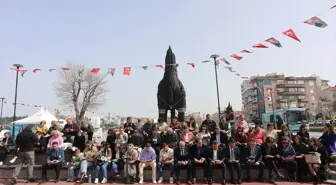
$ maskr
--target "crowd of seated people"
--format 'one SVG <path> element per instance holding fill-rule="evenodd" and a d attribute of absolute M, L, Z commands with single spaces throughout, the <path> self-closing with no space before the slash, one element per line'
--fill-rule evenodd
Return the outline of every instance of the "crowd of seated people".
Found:
<path fill-rule="evenodd" d="M 223 118 L 218 125 L 207 115 L 206 119 L 199 126 L 192 117 L 187 124 L 182 125 L 174 118 L 171 126 L 162 119 L 158 119 L 158 123 L 152 123 L 148 118 L 142 127 L 138 127 L 139 123 L 132 123 L 132 118 L 128 118 L 125 124 L 120 126 L 119 130 L 109 129 L 106 141 L 99 143 L 83 140 L 82 129 L 70 120 L 60 133 L 56 125 L 51 126 L 52 130 L 42 129 L 38 134 L 50 133 L 47 144 L 47 161 L 42 170 L 42 179 L 46 182 L 46 169 L 52 169 L 56 170 L 56 181 L 58 181 L 60 166 L 68 166 L 68 181 L 76 181 L 80 182 L 90 178 L 89 169 L 95 170 L 93 183 L 106 183 L 119 175 L 122 169 L 127 183 L 134 183 L 137 179 L 140 184 L 144 183 L 144 168 L 151 168 L 152 183 L 161 183 L 166 180 L 170 183 L 180 184 L 180 170 L 186 171 L 186 182 L 193 185 L 198 179 L 210 184 L 214 182 L 214 169 L 219 169 L 221 173 L 221 183 L 226 184 L 227 180 L 234 184 L 241 184 L 243 180 L 252 181 L 251 170 L 254 168 L 259 170 L 258 181 L 265 182 L 263 170 L 268 169 L 268 181 L 274 184 L 276 179 L 304 182 L 309 173 L 315 185 L 327 179 L 326 173 L 331 154 L 336 152 L 335 144 L 336 136 L 334 128 L 331 124 L 326 124 L 324 134 L 319 138 L 310 138 L 307 127 L 303 124 L 297 133 L 291 133 L 286 125 L 282 125 L 279 134 L 275 131 L 272 124 L 268 124 L 264 131 L 257 124 L 251 132 L 243 115 L 232 125 Z M 66 163 L 64 159 L 64 150 L 60 147 L 64 141 L 75 142 L 80 139 L 80 144 L 73 144 L 77 148 L 73 153 L 72 159 Z M 319 160 L 307 162 L 305 158 L 310 155 L 319 156 Z M 203 179 L 199 179 L 196 174 L 197 167 L 203 169 Z M 169 179 L 164 179 L 163 168 L 169 168 Z M 246 172 L 246 179 L 242 179 L 242 164 Z M 284 175 L 277 169 L 284 168 L 289 172 Z M 227 171 L 230 178 L 226 179 Z"/>

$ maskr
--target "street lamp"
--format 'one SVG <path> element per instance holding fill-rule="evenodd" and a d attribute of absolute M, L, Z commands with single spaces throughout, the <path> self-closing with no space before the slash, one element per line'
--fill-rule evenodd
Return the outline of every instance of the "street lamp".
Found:
<path fill-rule="evenodd" d="M 16 79 L 15 92 L 14 107 L 13 122 L 12 130 L 12 134 L 15 138 L 15 129 L 16 113 L 17 97 L 18 82 L 18 78 L 20 70 L 20 68 L 24 67 L 20 64 L 15 64 L 12 66 L 16 67 Z"/>
<path fill-rule="evenodd" d="M 217 67 L 217 63 L 216 59 L 220 56 L 216 54 L 214 54 L 209 57 L 214 59 L 215 74 L 216 80 L 217 95 L 218 107 L 218 116 L 220 122 L 221 117 L 220 110 L 220 106 L 219 91 L 218 82 Z"/>
<path fill-rule="evenodd" d="M 3 97 L 0 98 L 1 100 L 1 107 L 0 120 L 0 124 L 2 127 L 2 123 L 3 111 L 3 105 L 5 98 Z"/>

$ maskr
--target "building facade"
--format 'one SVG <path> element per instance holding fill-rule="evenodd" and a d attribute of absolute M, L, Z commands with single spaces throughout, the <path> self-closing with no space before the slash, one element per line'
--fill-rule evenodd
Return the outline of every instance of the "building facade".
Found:
<path fill-rule="evenodd" d="M 321 95 L 323 91 L 329 87 L 328 82 L 315 75 L 304 77 L 285 76 L 284 74 L 273 73 L 262 76 L 255 76 L 250 79 L 243 82 L 241 86 L 242 100 L 245 116 L 246 114 L 247 119 L 252 120 L 256 118 L 260 118 L 263 113 L 272 111 L 273 109 L 296 108 L 308 108 L 309 113 L 313 116 L 320 112 L 321 106 Z"/>

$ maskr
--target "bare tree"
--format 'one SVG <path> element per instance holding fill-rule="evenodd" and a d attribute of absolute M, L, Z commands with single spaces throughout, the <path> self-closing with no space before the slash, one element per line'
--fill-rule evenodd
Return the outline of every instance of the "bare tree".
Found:
<path fill-rule="evenodd" d="M 92 73 L 91 71 L 84 68 L 84 65 L 77 65 L 69 63 L 66 69 L 61 70 L 58 74 L 58 80 L 55 86 L 55 92 L 62 104 L 68 106 L 74 110 L 76 115 L 76 119 L 77 123 L 81 123 L 84 118 L 85 114 L 87 110 L 91 110 L 95 108 L 98 108 L 104 104 L 105 100 L 105 96 L 108 90 L 106 89 L 107 82 L 105 79 L 108 74 L 102 75 Z"/>

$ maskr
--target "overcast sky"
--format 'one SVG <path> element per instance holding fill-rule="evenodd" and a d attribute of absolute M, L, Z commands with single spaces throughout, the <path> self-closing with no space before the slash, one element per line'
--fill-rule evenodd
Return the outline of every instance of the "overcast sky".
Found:
<path fill-rule="evenodd" d="M 242 61 L 230 60 L 234 69 L 244 76 L 262 75 L 273 72 L 281 72 L 287 75 L 307 76 L 315 73 L 335 84 L 336 34 L 336 8 L 331 11 L 327 10 L 336 3 L 332 0 L 319 1 L 315 0 L 273 0 L 245 1 L 241 0 L 231 1 L 215 0 L 211 1 L 195 0 L 176 0 L 164 1 L 151 0 L 141 1 L 129 0 L 117 1 L 103 0 L 99 1 L 75 0 L 41 1 L 43 0 L 15 1 L 8 0 L 1 3 L 0 10 L 0 81 L 1 85 L 0 96 L 6 97 L 9 103 L 14 102 L 15 72 L 10 70 L 12 64 L 19 63 L 29 70 L 24 77 L 19 79 L 19 87 L 18 102 L 28 104 L 37 104 L 60 109 L 59 102 L 53 92 L 53 84 L 57 81 L 56 72 L 50 73 L 47 68 L 60 68 L 70 61 L 83 64 L 88 68 L 99 67 L 105 73 L 108 67 L 116 67 L 116 75 L 108 78 L 108 87 L 110 91 L 107 96 L 106 106 L 99 108 L 100 115 L 106 115 L 109 111 L 112 115 L 157 116 L 157 85 L 163 75 L 163 70 L 159 68 L 150 68 L 146 71 L 136 66 L 164 64 L 166 51 L 170 44 L 180 66 L 177 70 L 187 92 L 187 112 L 215 112 L 217 107 L 214 67 L 212 64 L 202 64 L 201 61 L 208 60 L 210 55 L 215 53 L 225 57 L 244 49 L 251 49 L 251 46 L 273 36 L 281 41 L 283 48 L 254 49 L 252 54 L 245 54 Z M 220 101 L 223 109 L 230 100 L 234 109 L 241 109 L 240 78 L 229 72 L 221 65 L 219 69 Z M 302 22 L 323 12 L 321 18 L 330 25 L 323 29 L 304 24 Z M 303 42 L 300 43 L 282 35 L 282 31 L 292 28 Z M 37 109 L 27 107 L 17 106 L 18 115 L 31 114 Z M 4 116 L 13 115 L 13 106 L 7 103 L 4 107 Z M 122 76 L 123 66 L 133 66 L 130 77 Z M 33 68 L 42 68 L 42 71 L 35 74 L 31 72 Z M 185 64 L 188 62 L 196 62 L 195 69 Z"/>

